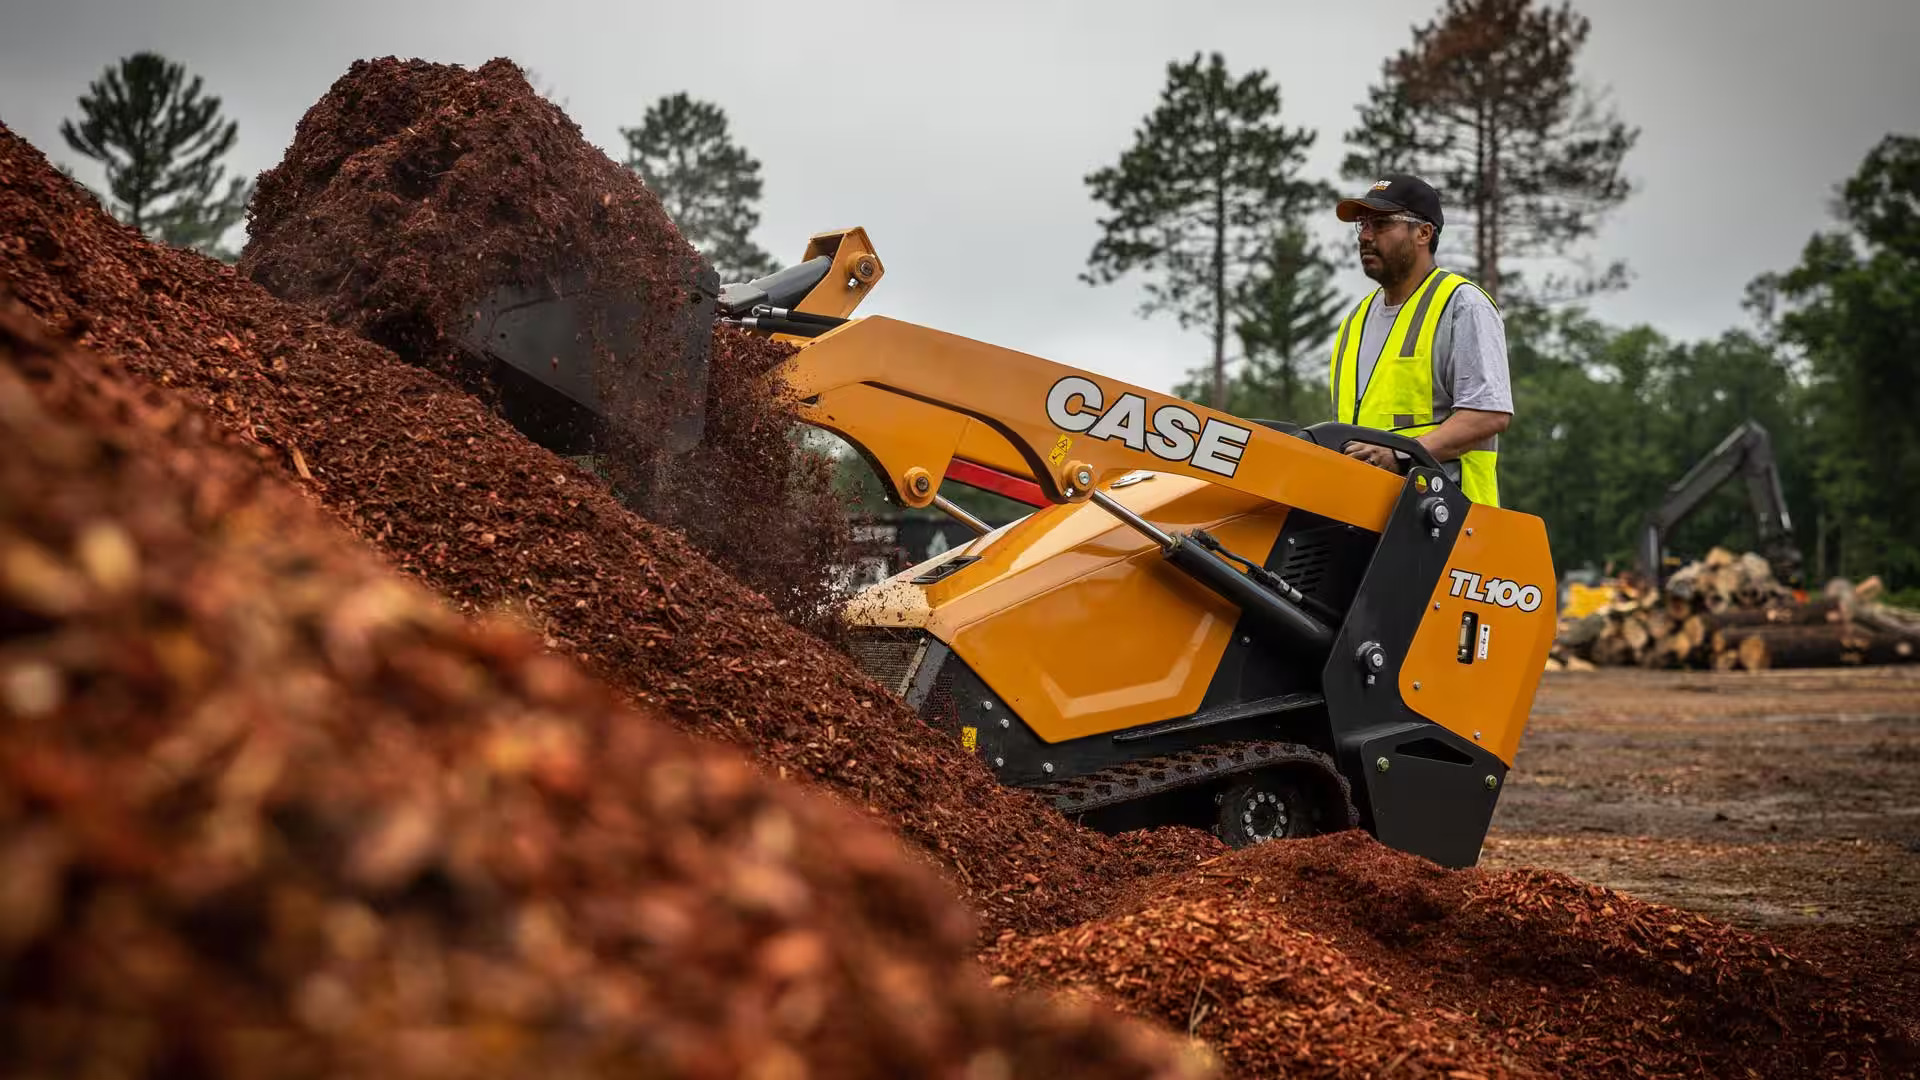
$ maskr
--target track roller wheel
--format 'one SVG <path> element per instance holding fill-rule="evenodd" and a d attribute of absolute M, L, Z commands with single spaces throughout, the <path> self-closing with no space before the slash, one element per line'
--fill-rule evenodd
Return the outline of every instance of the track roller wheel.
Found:
<path fill-rule="evenodd" d="M 1271 840 L 1294 838 L 1310 835 L 1316 830 L 1311 794 L 1289 770 L 1266 770 L 1237 777 L 1214 796 L 1218 815 L 1213 832 L 1231 848 L 1243 848 Z"/>

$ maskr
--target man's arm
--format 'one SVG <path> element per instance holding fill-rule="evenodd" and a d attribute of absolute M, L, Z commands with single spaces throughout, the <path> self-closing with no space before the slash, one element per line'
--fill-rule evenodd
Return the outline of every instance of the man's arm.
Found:
<path fill-rule="evenodd" d="M 1434 430 L 1413 438 L 1424 445 L 1438 462 L 1453 461 L 1482 441 L 1507 430 L 1512 413 L 1458 408 Z M 1356 442 L 1347 444 L 1345 451 L 1347 455 L 1392 471 L 1400 471 L 1401 465 L 1394 451 L 1385 447 Z"/>
<path fill-rule="evenodd" d="M 1452 461 L 1509 428 L 1513 406 L 1503 319 L 1489 300 L 1475 288 L 1467 286 L 1456 292 L 1452 306 L 1448 363 L 1452 404 L 1452 413 L 1436 429 L 1416 437 L 1439 461 Z"/>
<path fill-rule="evenodd" d="M 1439 462 L 1454 460 L 1483 441 L 1505 431 L 1511 420 L 1511 412 L 1463 408 L 1457 408 L 1434 430 L 1416 437 Z"/>

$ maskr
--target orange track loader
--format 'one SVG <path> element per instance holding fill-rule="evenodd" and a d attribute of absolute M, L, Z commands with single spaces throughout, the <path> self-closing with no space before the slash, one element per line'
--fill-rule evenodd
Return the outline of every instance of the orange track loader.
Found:
<path fill-rule="evenodd" d="M 1528 717 L 1556 628 L 1554 569 L 1540 518 L 1469 502 L 1418 442 L 1365 428 L 1244 419 L 1072 367 L 907 322 L 851 314 L 883 273 L 862 229 L 814 236 L 802 262 L 763 280 L 720 288 L 713 302 L 722 321 L 797 344 L 799 352 L 768 376 L 798 397 L 802 417 L 853 445 L 903 506 L 943 506 L 983 534 L 852 598 L 853 652 L 866 671 L 980 759 L 1002 783 L 1039 792 L 1065 813 L 1109 833 L 1176 822 L 1211 829 L 1232 846 L 1360 826 L 1388 845 L 1451 867 L 1474 864 Z M 990 531 L 941 496 L 950 482 L 1022 496 L 1036 508 L 1018 521 Z M 1353 439 L 1388 446 L 1403 456 L 1404 476 L 1358 462 L 1340 452 Z"/>

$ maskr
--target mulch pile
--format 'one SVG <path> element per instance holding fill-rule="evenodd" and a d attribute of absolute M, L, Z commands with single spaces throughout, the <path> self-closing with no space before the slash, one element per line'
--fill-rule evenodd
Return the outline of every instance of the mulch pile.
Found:
<path fill-rule="evenodd" d="M 1039 937 L 1006 934 L 983 958 L 989 969 L 1024 987 L 1070 987 L 1206 1038 L 1239 1076 L 1276 1075 L 1293 1068 L 1312 1075 L 1505 1075 L 1802 1077 L 1912 1075 L 1920 1051 L 1861 1003 L 1845 980 L 1826 976 L 1760 938 L 1696 914 L 1654 905 L 1550 871 L 1446 871 L 1351 832 L 1231 853 L 1166 881 L 1147 898 L 1091 924 Z"/>
<path fill-rule="evenodd" d="M 153 245 L 112 219 L 28 144 L 0 126 L 0 272 L 43 321 L 116 358 L 136 375 L 181 390 L 268 450 L 276 464 L 402 571 L 424 581 L 464 610 L 508 615 L 633 699 L 668 709 L 685 727 L 745 746 L 769 771 L 813 779 L 887 821 L 949 869 L 989 930 L 1059 928 L 1092 916 L 1125 888 L 1133 873 L 1190 865 L 1219 844 L 1172 829 L 1122 842 L 1070 825 L 1039 799 L 1003 788 L 979 762 L 859 672 L 848 657 L 784 621 L 764 597 L 739 585 L 672 530 L 646 523 L 617 502 L 594 477 L 529 441 L 459 387 L 265 292 L 214 260 Z"/>
<path fill-rule="evenodd" d="M 827 567 L 858 556 L 844 497 L 835 492 L 830 458 L 792 445 L 793 410 L 761 392 L 755 376 L 790 350 L 739 334 L 717 335 L 706 395 L 692 403 L 675 373 L 689 330 L 700 339 L 714 332 L 711 311 L 698 302 L 704 260 L 679 234 L 641 178 L 589 144 L 566 113 L 534 91 L 519 68 L 500 58 L 474 69 L 391 57 L 355 63 L 302 118 L 281 163 L 261 174 L 238 270 L 276 295 L 311 305 L 327 318 L 497 404 L 500 391 L 491 373 L 455 346 L 478 304 L 498 286 L 584 279 L 582 342 L 594 349 L 600 399 L 624 423 L 603 448 L 600 464 L 624 499 L 649 521 L 679 529 L 737 580 L 767 595 L 784 615 L 802 625 L 831 629 Z M 652 437 L 683 404 L 704 411 L 708 428 L 697 452 L 674 455 Z"/>
<path fill-rule="evenodd" d="M 0 578 L 0 1061 L 9 1075 L 228 1076 L 1197 1076 L 1196 1059 L 1176 1042 L 1101 1012 L 1012 999 L 990 987 L 975 964 L 972 917 L 888 832 L 819 797 L 757 775 L 738 754 L 690 739 L 654 717 L 621 709 L 604 687 L 509 623 L 465 619 L 376 560 L 197 409 L 47 342 L 25 312 L 8 306 L 0 320 Z"/>

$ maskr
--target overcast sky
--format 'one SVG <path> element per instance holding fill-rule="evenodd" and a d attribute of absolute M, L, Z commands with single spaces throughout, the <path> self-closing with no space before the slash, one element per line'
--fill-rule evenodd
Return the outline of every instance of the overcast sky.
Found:
<path fill-rule="evenodd" d="M 202 76 L 240 126 L 232 167 L 250 175 L 277 163 L 301 115 L 356 58 L 393 55 L 472 65 L 503 54 L 530 68 L 597 146 L 623 158 L 619 127 L 637 124 L 651 100 L 680 90 L 724 105 L 740 142 L 763 161 L 766 192 L 758 241 L 784 261 L 797 259 L 810 232 L 865 225 L 888 271 L 862 312 L 895 315 L 1163 390 L 1209 355 L 1204 334 L 1136 317 L 1137 283 L 1094 288 L 1078 282 L 1100 214 L 1081 178 L 1117 157 L 1157 97 L 1167 61 L 1219 49 L 1235 72 L 1264 66 L 1281 86 L 1284 121 L 1321 131 L 1310 169 L 1337 184 L 1343 137 L 1383 60 L 1440 7 L 1440 0 L 1044 3 L 708 3 L 438 0 L 0 0 L 0 120 L 92 183 L 100 174 L 66 148 L 57 127 L 102 67 L 138 49 L 159 50 Z M 1833 189 L 1887 131 L 1920 132 L 1920 0 L 1576 0 L 1594 24 L 1581 70 L 1643 134 L 1626 167 L 1641 189 L 1586 250 L 1600 258 L 1625 257 L 1638 276 L 1630 290 L 1594 305 L 1609 320 L 1649 323 L 1679 338 L 1708 337 L 1745 320 L 1738 301 L 1751 276 L 1791 264 L 1810 232 L 1826 223 Z M 1371 286 L 1348 256 L 1339 282 L 1354 298 Z"/>

